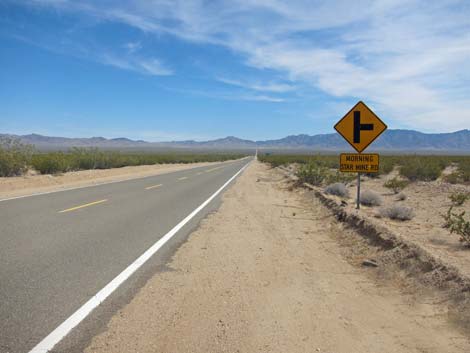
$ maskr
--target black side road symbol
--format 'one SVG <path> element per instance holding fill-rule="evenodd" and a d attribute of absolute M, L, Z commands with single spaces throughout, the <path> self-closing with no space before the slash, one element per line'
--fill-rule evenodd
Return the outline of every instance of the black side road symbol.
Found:
<path fill-rule="evenodd" d="M 372 131 L 374 128 L 374 124 L 361 124 L 360 119 L 360 111 L 354 111 L 353 114 L 354 121 L 353 136 L 353 142 L 356 143 L 360 143 L 360 135 L 361 131 Z"/>

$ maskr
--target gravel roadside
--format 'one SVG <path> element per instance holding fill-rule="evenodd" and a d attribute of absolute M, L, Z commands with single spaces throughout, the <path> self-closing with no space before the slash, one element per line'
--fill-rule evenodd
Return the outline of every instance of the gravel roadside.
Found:
<path fill-rule="evenodd" d="M 469 340 L 449 322 L 443 308 L 431 302 L 416 302 L 392 284 L 379 283 L 366 272 L 374 269 L 355 267 L 345 257 L 337 243 L 338 233 L 343 230 L 318 200 L 310 198 L 301 190 L 291 192 L 281 175 L 260 163 L 254 162 L 225 194 L 220 209 L 205 219 L 189 239 L 177 252 L 168 266 L 168 271 L 156 274 L 140 291 L 131 302 L 119 311 L 110 321 L 106 331 L 93 338 L 86 353 L 150 352 L 318 352 L 345 353 L 466 352 L 470 351 Z"/>

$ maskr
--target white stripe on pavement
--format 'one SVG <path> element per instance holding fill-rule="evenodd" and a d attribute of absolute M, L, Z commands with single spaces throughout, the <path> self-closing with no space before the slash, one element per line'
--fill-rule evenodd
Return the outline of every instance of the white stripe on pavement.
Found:
<path fill-rule="evenodd" d="M 169 240 L 186 224 L 193 218 L 236 178 L 251 163 L 247 163 L 221 187 L 205 201 L 168 232 L 117 276 L 83 305 L 32 349 L 29 353 L 46 353 L 54 347 L 58 343 L 75 327 L 83 320 L 110 295 L 136 271 L 144 264 Z"/>

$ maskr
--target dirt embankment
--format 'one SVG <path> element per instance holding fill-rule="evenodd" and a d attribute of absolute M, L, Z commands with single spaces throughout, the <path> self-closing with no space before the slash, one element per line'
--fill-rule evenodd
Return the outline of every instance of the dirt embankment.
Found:
<path fill-rule="evenodd" d="M 0 178 L 0 199 L 53 191 L 72 188 L 99 184 L 131 179 L 155 175 L 187 169 L 201 166 L 205 166 L 215 164 L 214 162 L 205 162 L 203 163 L 179 164 L 163 164 L 139 166 L 132 166 L 120 168 L 97 170 L 87 170 L 70 172 L 54 175 L 43 175 L 31 173 L 25 176 Z"/>
<path fill-rule="evenodd" d="M 381 281 L 377 275 L 378 268 L 356 266 L 360 257 L 371 256 L 371 251 L 360 252 L 351 250 L 361 246 L 361 240 L 335 220 L 331 213 L 309 192 L 301 190 L 288 191 L 288 184 L 281 174 L 255 161 L 225 194 L 219 211 L 209 216 L 177 252 L 169 264 L 169 271 L 156 274 L 140 291 L 135 298 L 112 318 L 104 332 L 94 338 L 87 349 L 86 353 L 155 352 L 324 352 L 336 353 L 470 352 L 468 336 L 452 324 L 447 314 L 447 308 L 441 305 L 437 294 L 412 291 L 407 292 L 400 282 L 392 280 Z"/>

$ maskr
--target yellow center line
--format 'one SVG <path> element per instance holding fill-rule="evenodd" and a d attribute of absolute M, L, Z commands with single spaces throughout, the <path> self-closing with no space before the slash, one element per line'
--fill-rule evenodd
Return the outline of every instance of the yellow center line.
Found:
<path fill-rule="evenodd" d="M 148 190 L 160 187 L 162 186 L 162 184 L 159 184 L 151 186 L 144 188 L 147 190 Z"/>
<path fill-rule="evenodd" d="M 211 172 L 225 167 L 217 167 L 215 168 L 211 168 L 213 169 L 206 170 L 206 172 Z"/>
<path fill-rule="evenodd" d="M 87 207 L 106 202 L 107 201 L 109 201 L 106 199 L 101 200 L 97 201 L 82 205 L 74 207 L 60 211 L 59 212 L 59 213 L 63 213 L 72 211 Z"/>
<path fill-rule="evenodd" d="M 187 177 L 182 177 L 178 178 L 178 180 L 184 180 L 189 178 Z"/>

